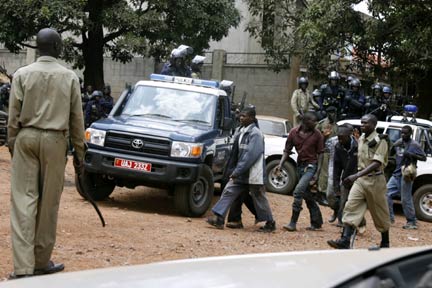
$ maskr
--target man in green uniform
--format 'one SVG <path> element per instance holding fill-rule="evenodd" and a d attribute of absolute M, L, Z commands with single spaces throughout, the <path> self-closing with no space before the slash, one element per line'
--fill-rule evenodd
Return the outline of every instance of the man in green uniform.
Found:
<path fill-rule="evenodd" d="M 78 158 L 76 169 L 80 169 L 84 153 L 84 128 L 79 80 L 74 72 L 63 67 L 56 60 L 60 54 L 62 45 L 61 37 L 56 31 L 46 28 L 38 32 L 36 41 L 40 56 L 35 63 L 19 69 L 14 75 L 10 98 L 8 133 L 9 148 L 12 158 L 11 187 L 11 224 L 14 271 L 9 278 L 17 278 L 34 275 L 54 273 L 64 269 L 64 264 L 55 264 L 50 259 L 55 242 L 58 211 L 63 184 L 68 142 L 67 135 L 70 135 L 72 144 L 76 151 Z"/>
<path fill-rule="evenodd" d="M 294 127 L 300 125 L 305 112 L 315 109 L 319 109 L 319 106 L 314 100 L 307 89 L 308 85 L 308 79 L 305 77 L 300 77 L 298 80 L 298 85 L 299 89 L 296 89 L 293 93 L 291 100 L 291 106 L 294 114 L 293 121 Z"/>
<path fill-rule="evenodd" d="M 361 223 L 367 209 L 370 211 L 376 229 L 380 232 L 382 237 L 380 247 L 385 248 L 390 247 L 389 238 L 390 218 L 386 195 L 387 190 L 386 185 L 386 180 L 383 172 L 388 160 L 388 145 L 386 140 L 381 138 L 375 130 L 377 123 L 377 118 L 373 115 L 369 114 L 362 117 L 361 122 L 361 129 L 364 134 L 359 138 L 358 153 L 358 172 L 343 179 L 344 184 L 349 185 L 353 183 L 343 213 L 342 221 L 344 225 L 341 239 L 335 240 L 329 240 L 327 243 L 332 247 L 338 249 L 349 249 L 351 237 L 354 231 Z"/>

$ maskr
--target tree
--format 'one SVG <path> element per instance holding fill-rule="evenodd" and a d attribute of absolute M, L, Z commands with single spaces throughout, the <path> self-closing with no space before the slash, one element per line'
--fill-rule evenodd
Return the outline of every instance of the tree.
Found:
<path fill-rule="evenodd" d="M 198 53 L 209 47 L 209 40 L 218 40 L 227 35 L 229 28 L 238 25 L 240 17 L 233 0 L 98 0 L 1 0 L 0 5 L 0 22 L 3 26 L 0 30 L 0 40 L 11 52 L 17 52 L 24 47 L 36 48 L 29 43 L 41 28 L 50 27 L 57 29 L 62 35 L 64 39 L 64 49 L 63 58 L 67 61 L 74 64 L 74 68 L 84 68 L 84 82 L 100 89 L 104 86 L 103 67 L 103 55 L 109 55 L 115 60 L 125 63 L 132 60 L 135 55 L 152 56 L 159 60 L 167 56 L 171 49 L 180 44 L 190 45 Z"/>
<path fill-rule="evenodd" d="M 383 80 L 396 83 L 414 83 L 420 96 L 420 103 L 425 103 L 432 88 L 432 39 L 432 1 L 420 0 L 368 0 L 368 9 L 371 15 L 370 17 L 353 10 L 353 5 L 362 2 L 361 0 L 321 0 L 305 1 L 285 0 L 281 1 L 267 0 L 248 0 L 249 9 L 254 18 L 247 27 L 248 31 L 259 40 L 265 51 L 269 62 L 276 71 L 289 67 L 289 55 L 300 55 L 310 74 L 316 76 L 332 69 L 338 68 L 338 56 L 350 54 L 352 58 L 350 65 L 345 68 L 361 72 L 363 76 L 372 80 Z M 282 6 L 292 7 L 288 12 L 275 18 L 276 23 L 272 28 L 266 27 L 264 14 L 268 14 L 265 9 L 274 9 L 279 1 Z M 420 105 L 420 111 L 424 116 L 428 116 L 432 110 L 431 105 Z M 280 28 L 284 29 L 284 33 L 277 32 L 279 40 L 267 36 Z M 299 9 L 298 2 L 303 2 L 303 9 Z M 286 25 L 290 25 L 286 30 Z M 332 58 L 337 60 L 332 62 Z"/>

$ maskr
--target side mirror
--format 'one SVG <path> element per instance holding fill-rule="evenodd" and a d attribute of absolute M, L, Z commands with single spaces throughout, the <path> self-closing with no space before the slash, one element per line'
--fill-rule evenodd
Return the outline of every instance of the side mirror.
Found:
<path fill-rule="evenodd" d="M 233 127 L 234 122 L 232 118 L 226 117 L 225 116 L 223 123 L 223 130 L 231 130 Z"/>

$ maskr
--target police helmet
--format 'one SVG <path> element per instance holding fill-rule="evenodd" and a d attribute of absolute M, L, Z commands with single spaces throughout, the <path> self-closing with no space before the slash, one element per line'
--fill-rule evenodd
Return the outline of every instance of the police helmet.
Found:
<path fill-rule="evenodd" d="M 335 71 L 331 71 L 331 72 L 328 77 L 330 81 L 331 80 L 339 80 L 340 78 L 340 77 L 339 73 Z"/>
<path fill-rule="evenodd" d="M 194 51 L 195 50 L 191 47 L 186 45 L 181 45 L 177 48 L 184 57 L 187 56 L 192 55 Z"/>
<path fill-rule="evenodd" d="M 171 53 L 171 58 L 175 59 L 176 58 L 183 58 L 184 56 L 184 54 L 178 49 L 176 48 L 172 50 Z"/>
<path fill-rule="evenodd" d="M 299 86 L 303 84 L 308 85 L 308 79 L 305 77 L 300 77 L 298 80 L 298 84 Z"/>
<path fill-rule="evenodd" d="M 350 83 L 351 87 L 361 87 L 361 83 L 359 79 L 355 78 L 353 78 Z"/>
<path fill-rule="evenodd" d="M 349 86 L 351 82 L 351 81 L 355 79 L 353 76 L 349 75 L 346 80 L 346 81 L 348 84 Z"/>
<path fill-rule="evenodd" d="M 192 63 L 197 65 L 204 64 L 204 59 L 205 61 L 206 57 L 198 55 L 197 55 L 192 59 Z"/>
<path fill-rule="evenodd" d="M 384 86 L 382 89 L 382 91 L 383 93 L 392 94 L 392 88 L 389 86 Z"/>
<path fill-rule="evenodd" d="M 372 90 L 378 90 L 382 91 L 382 86 L 379 84 L 377 83 L 372 86 Z"/>
<path fill-rule="evenodd" d="M 96 97 L 103 97 L 103 95 L 102 91 L 98 90 L 95 90 L 91 95 L 91 97 L 92 99 Z"/>
<path fill-rule="evenodd" d="M 315 89 L 312 93 L 312 95 L 314 98 L 319 97 L 321 97 L 321 93 L 319 89 Z"/>

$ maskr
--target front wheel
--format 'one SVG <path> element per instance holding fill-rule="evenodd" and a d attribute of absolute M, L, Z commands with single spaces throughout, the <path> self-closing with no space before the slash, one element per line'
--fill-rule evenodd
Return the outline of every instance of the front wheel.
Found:
<path fill-rule="evenodd" d="M 175 206 L 180 213 L 185 216 L 198 217 L 203 215 L 208 209 L 211 203 L 214 193 L 214 189 L 213 174 L 211 170 L 206 164 L 201 167 L 201 171 L 197 181 L 193 183 L 189 184 L 177 184 L 175 187 L 175 191 L 174 198 Z"/>
<path fill-rule="evenodd" d="M 276 168 L 279 164 L 281 160 L 274 160 L 267 163 L 266 168 L 266 172 L 265 185 L 267 191 L 286 195 L 291 193 L 295 187 L 297 180 L 297 176 L 295 168 L 291 163 L 285 162 L 279 174 L 276 173 Z"/>
<path fill-rule="evenodd" d="M 78 192 L 84 199 L 88 199 L 88 194 L 93 200 L 98 201 L 106 199 L 113 191 L 115 187 L 115 182 L 108 179 L 106 175 L 97 174 L 84 171 L 81 176 L 80 175 L 78 179 L 78 174 L 75 174 L 75 184 Z"/>
<path fill-rule="evenodd" d="M 428 184 L 422 186 L 416 190 L 413 196 L 413 200 L 416 213 L 416 217 L 421 220 L 429 222 L 432 222 L 432 184 Z"/>

